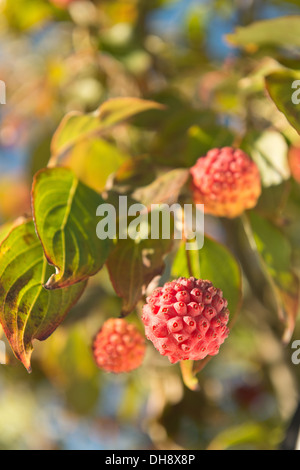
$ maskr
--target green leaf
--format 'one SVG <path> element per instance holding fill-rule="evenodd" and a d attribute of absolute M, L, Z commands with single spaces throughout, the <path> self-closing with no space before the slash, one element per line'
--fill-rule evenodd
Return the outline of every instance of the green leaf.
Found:
<path fill-rule="evenodd" d="M 154 160 L 162 166 L 174 167 L 189 168 L 195 163 L 197 159 L 206 154 L 208 150 L 214 147 L 222 147 L 227 145 L 231 145 L 234 137 L 230 131 L 226 128 L 216 124 L 218 120 L 216 113 L 206 108 L 198 111 L 183 103 L 179 103 L 176 107 L 170 106 L 167 113 L 157 115 L 164 118 L 157 123 L 155 138 L 151 146 L 151 152 Z"/>
<path fill-rule="evenodd" d="M 270 429 L 260 422 L 259 423 L 251 421 L 246 421 L 241 425 L 236 425 L 228 427 L 223 431 L 219 432 L 212 440 L 207 448 L 208 451 L 225 450 L 239 450 L 252 448 L 256 442 L 258 449 L 266 450 L 266 447 L 272 449 L 274 448 L 274 443 L 272 442 L 276 433 L 276 429 L 270 433 Z M 277 435 L 274 440 L 277 442 Z"/>
<path fill-rule="evenodd" d="M 289 342 L 295 326 L 295 322 L 299 311 L 299 300 L 300 284 L 299 279 L 290 267 L 292 251 L 288 240 L 283 233 L 269 222 L 255 213 L 251 213 L 250 219 L 255 245 L 260 255 L 266 273 L 271 283 L 274 292 L 280 319 L 285 313 L 286 322 L 286 326 L 283 338 L 284 342 Z M 251 234 L 248 228 L 248 234 L 251 238 Z M 247 223 L 244 218 L 244 223 Z"/>
<path fill-rule="evenodd" d="M 8 235 L 14 226 L 15 224 L 11 222 L 7 222 L 9 223 L 6 223 L 1 226 L 0 227 L 0 245 L 2 242 Z"/>
<path fill-rule="evenodd" d="M 300 16 L 286 16 L 254 22 L 247 26 L 237 27 L 234 33 L 226 35 L 227 41 L 232 45 L 246 48 L 254 50 L 259 46 L 270 45 L 292 47 L 300 47 L 300 41 L 299 33 L 300 25 Z"/>
<path fill-rule="evenodd" d="M 76 112 L 71 112 L 65 116 L 53 137 L 51 148 L 52 156 L 50 161 L 50 165 L 55 165 L 59 156 L 67 152 L 73 146 L 80 141 L 94 136 L 98 136 L 104 131 L 117 124 L 141 112 L 153 109 L 164 109 L 164 107 L 158 103 L 137 98 L 123 97 L 125 98 L 113 98 L 103 103 L 95 112 L 88 114 L 84 114 Z"/>
<path fill-rule="evenodd" d="M 122 315 L 130 314 L 144 293 L 146 288 L 155 276 L 162 274 L 165 266 L 163 257 L 171 250 L 173 240 L 141 240 L 138 242 L 129 238 L 125 240 L 119 240 L 115 248 L 110 255 L 107 261 L 107 266 L 112 284 L 118 296 L 123 299 Z"/>
<path fill-rule="evenodd" d="M 52 275 L 45 285 L 49 290 L 64 287 L 84 280 L 98 272 L 106 261 L 112 243 L 110 239 L 100 240 L 96 235 L 96 213 L 98 206 L 104 202 L 101 196 L 79 181 L 71 171 L 65 168 L 43 169 L 35 175 L 32 192 L 33 210 L 36 229 L 43 246 L 48 262 L 56 267 L 56 273 Z"/>
<path fill-rule="evenodd" d="M 85 184 L 99 193 L 105 189 L 109 176 L 115 174 L 123 164 L 131 161 L 131 157 L 117 148 L 118 147 L 104 140 L 96 138 L 89 140 L 83 140 L 79 142 L 66 154 L 59 160 L 58 165 L 68 168 L 73 171 L 76 176 Z"/>
<path fill-rule="evenodd" d="M 223 292 L 224 296 L 228 301 L 228 305 L 231 315 L 237 314 L 241 301 L 241 296 L 242 284 L 240 268 L 235 258 L 225 246 L 209 237 L 205 235 L 203 247 L 199 250 L 186 250 L 185 243 L 182 243 L 178 251 L 172 267 L 172 276 L 177 277 L 183 276 L 188 277 L 191 275 L 201 279 L 210 280 L 216 288 L 220 288 Z"/>
<path fill-rule="evenodd" d="M 176 202 L 178 198 L 181 189 L 188 179 L 189 173 L 188 169 L 174 169 L 160 176 L 149 185 L 138 189 L 132 194 L 133 197 L 149 208 L 153 204 L 157 204 L 166 203 L 170 204 Z"/>
<path fill-rule="evenodd" d="M 283 136 L 279 133 L 275 131 L 266 131 L 259 136 L 251 145 L 249 149 L 249 153 L 259 168 L 263 186 L 267 187 L 280 184 L 285 180 L 289 179 L 290 175 L 290 171 L 287 158 L 288 150 L 288 146 Z"/>
<path fill-rule="evenodd" d="M 0 246 L 0 319 L 3 329 L 16 357 L 23 363 L 27 370 L 31 370 L 30 361 L 33 348 L 33 339 L 46 340 L 63 320 L 70 309 L 78 300 L 87 283 L 81 283 L 71 287 L 54 291 L 45 290 L 43 285 L 53 271 L 52 267 L 48 265 L 41 244 L 36 234 L 33 220 L 25 221 L 14 227 Z"/>
<path fill-rule="evenodd" d="M 300 72 L 291 70 L 284 70 L 280 71 L 274 72 L 265 77 L 266 88 L 271 98 L 279 110 L 284 114 L 286 118 L 298 133 L 300 133 L 300 112 L 299 101 L 300 96 L 299 89 L 299 85 L 295 88 L 293 88 L 293 84 L 296 80 L 300 80 Z"/>

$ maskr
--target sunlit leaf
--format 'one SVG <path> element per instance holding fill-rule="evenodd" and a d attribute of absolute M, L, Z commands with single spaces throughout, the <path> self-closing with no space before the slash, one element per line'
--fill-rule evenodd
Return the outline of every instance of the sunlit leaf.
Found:
<path fill-rule="evenodd" d="M 52 275 L 44 286 L 49 289 L 61 288 L 84 280 L 93 275 L 101 269 L 109 253 L 111 242 L 108 238 L 102 241 L 97 237 L 96 230 L 97 221 L 96 214 L 98 206 L 104 202 L 101 196 L 79 181 L 69 169 L 55 168 L 42 170 L 35 176 L 33 185 L 32 196 L 35 225 L 49 263 L 56 267 L 56 273 Z"/>
<path fill-rule="evenodd" d="M 290 176 L 290 172 L 287 158 L 288 148 L 286 141 L 282 135 L 275 131 L 267 131 L 261 134 L 253 143 L 249 152 L 259 168 L 263 185 L 266 187 L 273 185 L 277 185 L 288 179 Z"/>
<path fill-rule="evenodd" d="M 254 22 L 246 26 L 237 27 L 234 33 L 226 35 L 226 38 L 231 45 L 255 49 L 259 46 L 266 45 L 284 46 L 291 47 L 291 46 L 298 47 L 300 46 L 300 39 L 298 34 L 300 27 L 300 16 L 293 15 L 295 16 L 286 16 Z"/>
<path fill-rule="evenodd" d="M 33 339 L 46 340 L 63 320 L 70 309 L 77 302 L 87 283 L 80 283 L 68 288 L 51 291 L 45 289 L 43 285 L 53 271 L 53 267 L 49 266 L 43 252 L 42 246 L 36 234 L 33 221 L 29 220 L 15 226 L 0 246 L 0 320 L 7 338 L 17 358 L 23 363 L 27 370 L 31 371 L 30 360 L 33 349 Z"/>
<path fill-rule="evenodd" d="M 130 156 L 120 150 L 114 145 L 104 140 L 98 139 L 93 139 L 80 141 L 71 149 L 59 163 L 59 164 L 72 170 L 77 177 L 85 184 L 99 193 L 105 189 L 109 176 L 117 172 L 122 165 L 131 160 Z"/>
<path fill-rule="evenodd" d="M 54 165 L 58 157 L 68 151 L 74 145 L 80 141 L 95 136 L 99 136 L 102 132 L 115 125 L 141 112 L 153 109 L 164 109 L 162 105 L 154 102 L 135 98 L 124 98 L 111 99 L 103 103 L 95 112 L 88 114 L 84 114 L 76 112 L 71 112 L 65 116 L 53 137 L 51 148 L 52 154 L 50 165 Z"/>
<path fill-rule="evenodd" d="M 270 73 L 265 79 L 267 91 L 277 107 L 285 116 L 291 125 L 295 128 L 298 133 L 300 133 L 300 109 L 299 105 L 300 101 L 300 71 L 284 70 Z"/>

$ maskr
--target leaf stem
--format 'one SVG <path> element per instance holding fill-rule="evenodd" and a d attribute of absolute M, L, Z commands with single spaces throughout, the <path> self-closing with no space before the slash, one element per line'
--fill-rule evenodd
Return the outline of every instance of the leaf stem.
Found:
<path fill-rule="evenodd" d="M 199 390 L 199 384 L 197 379 L 193 370 L 194 361 L 190 360 L 183 360 L 185 361 L 180 361 L 180 364 L 181 372 L 184 384 L 191 390 L 194 391 Z"/>
<path fill-rule="evenodd" d="M 188 249 L 185 250 L 187 263 L 188 272 L 190 277 L 194 277 L 193 272 L 191 260 L 190 254 Z"/>

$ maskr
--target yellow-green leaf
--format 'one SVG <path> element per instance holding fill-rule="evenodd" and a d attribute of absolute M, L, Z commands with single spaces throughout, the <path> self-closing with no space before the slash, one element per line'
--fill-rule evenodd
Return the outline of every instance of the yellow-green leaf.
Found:
<path fill-rule="evenodd" d="M 46 340 L 63 320 L 70 309 L 78 300 L 86 286 L 85 282 L 67 288 L 54 291 L 46 290 L 43 285 L 53 271 L 53 267 L 49 266 L 45 257 L 32 220 L 28 220 L 16 225 L 0 245 L 0 319 L 3 329 L 15 355 L 23 363 L 27 370 L 31 370 L 31 356 L 33 349 L 33 339 Z"/>
<path fill-rule="evenodd" d="M 295 15 L 293 16 L 283 16 L 276 18 L 254 22 L 246 26 L 237 27 L 234 33 L 226 35 L 226 38 L 230 44 L 237 46 L 248 48 L 252 47 L 253 48 L 264 45 L 286 46 L 290 48 L 291 46 L 298 47 L 300 46 L 300 39 L 299 35 L 300 23 L 300 16 Z"/>
<path fill-rule="evenodd" d="M 300 132 L 300 109 L 299 105 L 300 101 L 300 71 L 284 70 L 271 73 L 265 79 L 266 87 L 270 97 L 274 102 L 278 109 L 284 114 L 286 118 L 299 134 Z"/>
<path fill-rule="evenodd" d="M 34 217 L 37 232 L 42 243 L 48 262 L 56 267 L 56 273 L 52 275 L 44 286 L 49 289 L 61 288 L 84 280 L 98 272 L 106 261 L 112 243 L 110 239 L 100 240 L 96 233 L 97 220 L 96 213 L 98 206 L 104 202 L 100 195 L 79 181 L 77 177 L 69 169 L 57 167 L 50 169 L 44 169 L 37 173 L 34 179 L 32 194 Z"/>
<path fill-rule="evenodd" d="M 66 115 L 54 135 L 51 146 L 52 157 L 50 162 L 50 166 L 56 164 L 58 158 L 67 152 L 74 145 L 84 139 L 99 135 L 109 128 L 141 112 L 153 109 L 164 109 L 164 107 L 158 103 L 137 98 L 125 97 L 120 98 L 113 98 L 103 103 L 95 112 L 88 114 L 84 114 L 77 112 L 72 112 Z"/>

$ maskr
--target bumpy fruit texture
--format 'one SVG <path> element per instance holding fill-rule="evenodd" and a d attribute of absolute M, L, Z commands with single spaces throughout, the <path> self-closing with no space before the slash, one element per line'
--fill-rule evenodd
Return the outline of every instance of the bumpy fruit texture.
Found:
<path fill-rule="evenodd" d="M 192 178 L 192 190 L 195 203 L 204 204 L 204 211 L 209 214 L 222 217 L 233 218 L 239 216 L 247 209 L 254 208 L 261 193 L 261 183 L 259 171 L 255 163 L 241 150 L 229 147 L 225 147 L 220 149 L 215 148 L 209 151 L 206 156 L 200 158 L 190 170 Z"/>
<path fill-rule="evenodd" d="M 208 355 L 216 355 L 219 351 L 220 346 L 229 334 L 229 330 L 226 326 L 229 318 L 228 304 L 221 290 L 214 287 L 210 281 L 196 279 L 192 277 L 188 279 L 182 277 L 176 280 L 165 284 L 163 288 L 158 288 L 147 298 L 147 302 L 144 306 L 142 319 L 144 324 L 147 338 L 152 341 L 156 349 L 163 355 L 167 356 L 172 364 L 182 360 L 199 360 L 204 358 Z"/>
<path fill-rule="evenodd" d="M 291 172 L 292 175 L 295 180 L 299 183 L 300 183 L 300 145 L 296 146 L 292 146 L 289 150 L 288 159 Z"/>
<path fill-rule="evenodd" d="M 93 346 L 93 352 L 95 360 L 99 368 L 103 369 L 108 372 L 119 373 L 124 372 L 128 372 L 139 367 L 143 360 L 145 352 L 145 342 L 143 337 L 134 325 L 128 323 L 122 319 L 110 319 L 105 322 L 95 338 Z"/>

